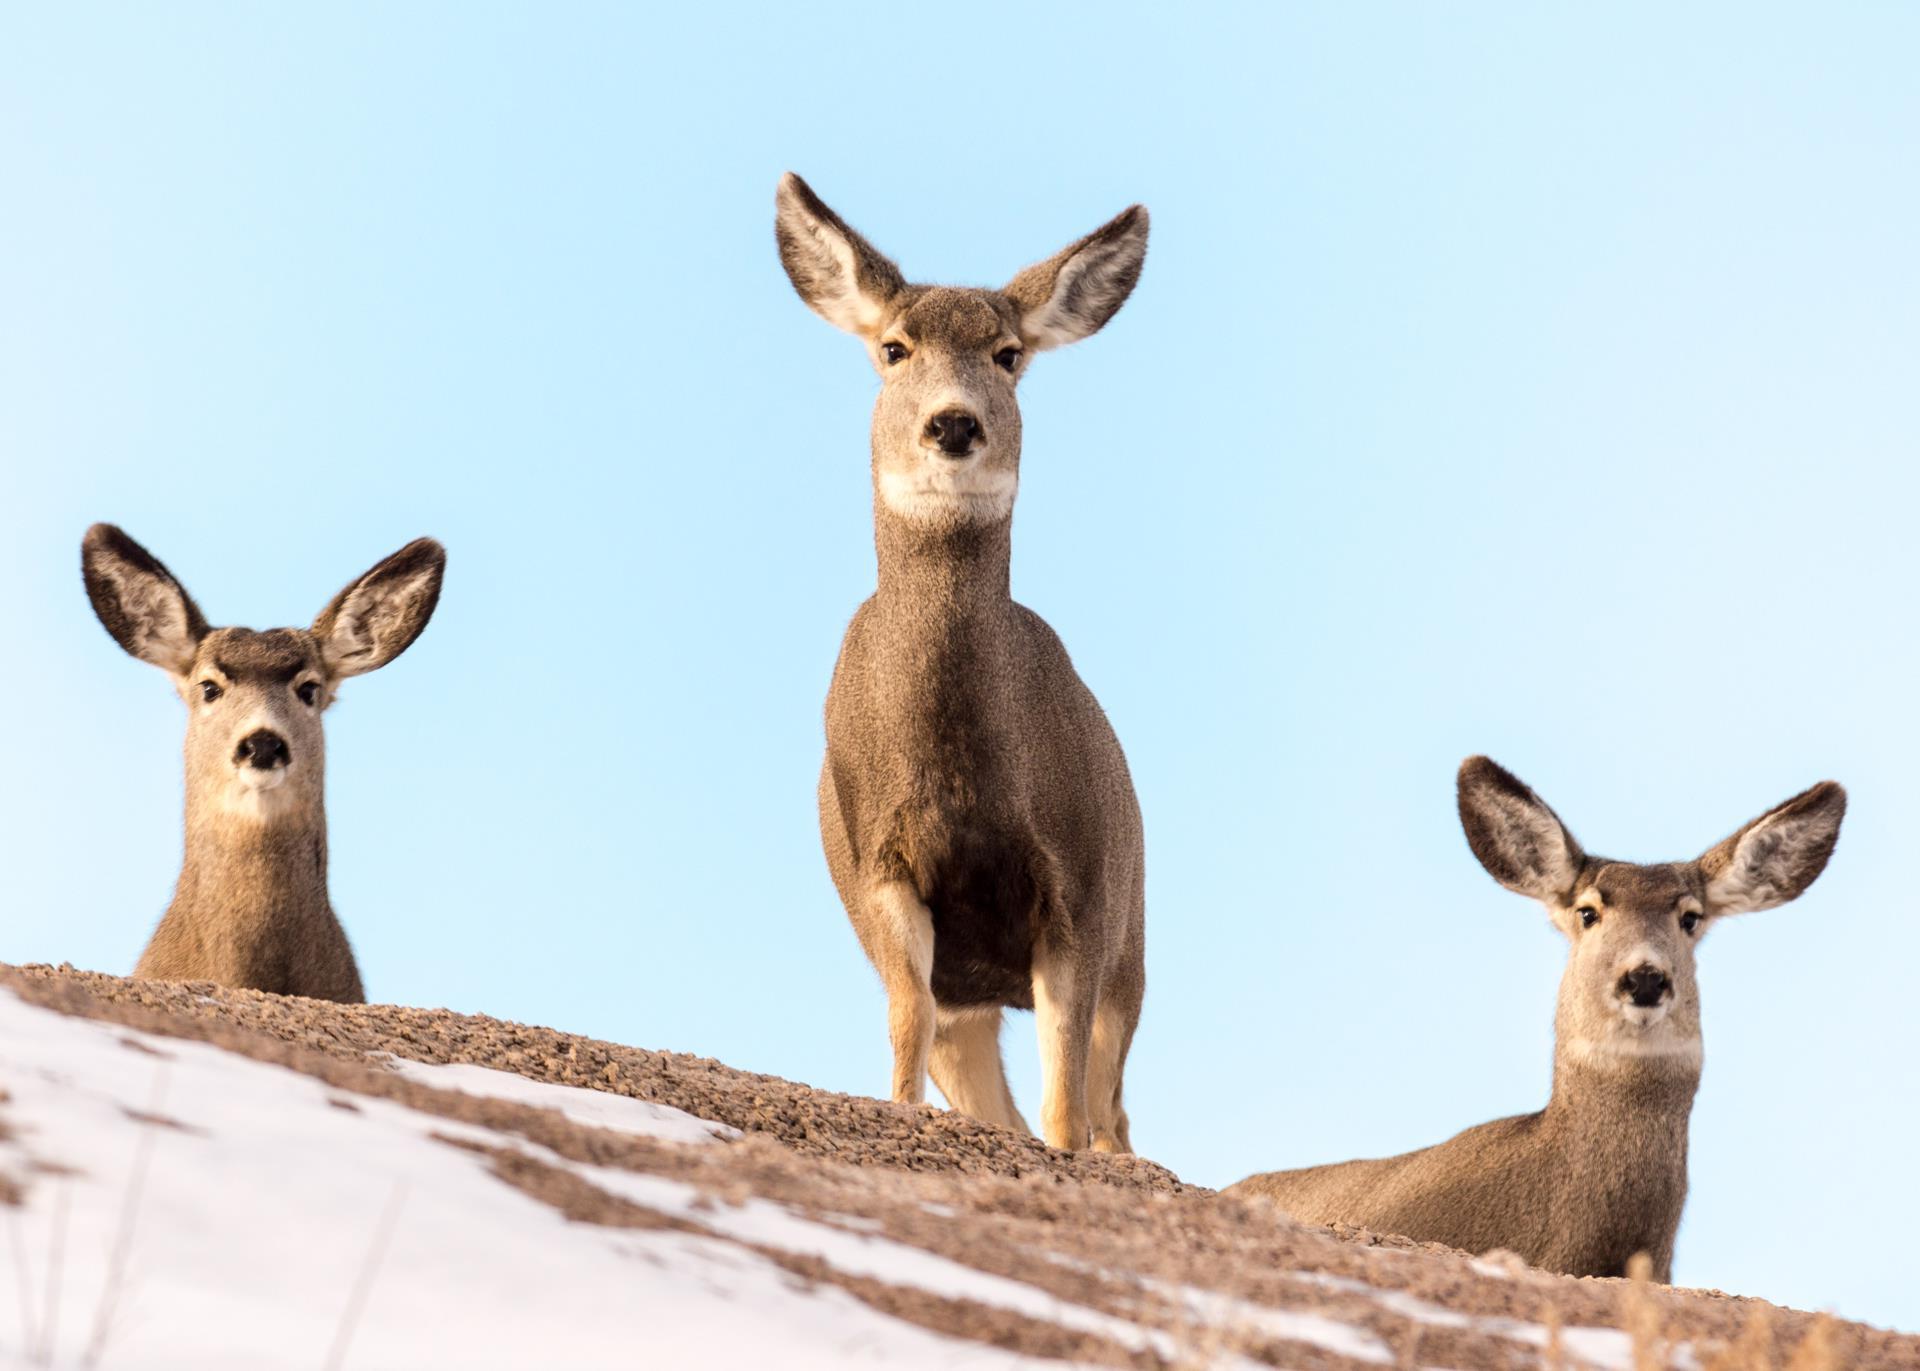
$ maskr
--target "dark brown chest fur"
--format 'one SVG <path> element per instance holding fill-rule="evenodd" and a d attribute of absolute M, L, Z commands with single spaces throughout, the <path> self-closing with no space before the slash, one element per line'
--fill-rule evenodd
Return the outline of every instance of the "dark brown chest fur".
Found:
<path fill-rule="evenodd" d="M 931 911 L 936 936 L 931 983 L 936 1002 L 949 1006 L 996 1005 L 1032 1009 L 1032 966 L 1040 905 L 1027 841 L 990 824 L 962 820 L 946 822 L 938 836 L 922 843 L 927 854 L 916 866 L 914 877 Z"/>

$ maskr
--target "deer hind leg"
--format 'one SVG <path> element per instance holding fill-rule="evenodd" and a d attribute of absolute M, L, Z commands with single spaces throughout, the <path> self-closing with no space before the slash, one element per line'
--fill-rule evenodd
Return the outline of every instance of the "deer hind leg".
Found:
<path fill-rule="evenodd" d="M 1104 988 L 1094 1012 L 1087 1087 L 1093 1150 L 1120 1153 L 1131 1152 L 1129 1125 L 1122 1098 L 1125 1063 L 1140 1012 L 1142 997 L 1138 990 L 1116 982 L 1118 977 Z"/>
<path fill-rule="evenodd" d="M 891 1099 L 905 1103 L 923 1103 L 929 1058 L 935 1035 L 936 1013 L 930 980 L 933 961 L 934 934 L 931 913 L 912 888 L 902 881 L 880 885 L 871 897 L 868 949 L 888 996 L 889 1035 L 893 1054 Z"/>
<path fill-rule="evenodd" d="M 1095 977 L 1076 965 L 1068 952 L 1043 946 L 1036 948 L 1033 964 L 1033 985 L 1043 1078 L 1041 1115 L 1043 1136 L 1050 1145 L 1069 1151 L 1089 1146 L 1088 1069 L 1098 984 Z"/>
<path fill-rule="evenodd" d="M 963 1009 L 938 1008 L 930 1064 L 932 1078 L 952 1108 L 986 1123 L 1027 1133 L 1031 1131 L 1016 1107 L 1005 1074 L 999 1039 L 1002 1017 L 1000 1008 L 988 1006 Z"/>

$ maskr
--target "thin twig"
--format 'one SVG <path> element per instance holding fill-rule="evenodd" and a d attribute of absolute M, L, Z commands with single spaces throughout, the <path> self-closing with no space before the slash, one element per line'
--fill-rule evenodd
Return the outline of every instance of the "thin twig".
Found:
<path fill-rule="evenodd" d="M 1546 1341 L 1543 1350 L 1542 1366 L 1548 1371 L 1568 1371 L 1563 1336 L 1563 1320 L 1557 1306 L 1547 1299 L 1544 1303 L 1542 1318 L 1546 1331 Z"/>
<path fill-rule="evenodd" d="M 37 1332 L 33 1314 L 33 1291 L 21 1208 L 8 1207 L 10 1241 L 18 1279 L 18 1292 L 20 1308 L 21 1346 L 23 1352 L 30 1355 L 36 1344 Z"/>
<path fill-rule="evenodd" d="M 151 1104 L 147 1112 L 151 1119 L 142 1123 L 128 1184 L 111 1250 L 107 1278 L 96 1310 L 94 1324 L 80 1364 L 84 1368 L 96 1367 L 103 1352 L 120 1297 L 144 1183 L 160 1124 L 153 1121 L 161 1117 L 168 1080 L 166 1063 L 156 1068 Z"/>
<path fill-rule="evenodd" d="M 372 1243 L 363 1262 L 345 1307 L 324 1367 L 326 1371 L 336 1371 L 343 1365 L 347 1350 L 396 1224 L 405 1196 L 405 1181 L 397 1181 L 379 1222 Z"/>
<path fill-rule="evenodd" d="M 40 1341 L 33 1358 L 42 1366 L 51 1365 L 56 1341 L 60 1282 L 63 1268 L 66 1231 L 70 1208 L 72 1184 L 70 1180 L 60 1186 L 55 1203 L 55 1213 L 49 1236 L 49 1254 L 45 1290 L 45 1307 L 40 1329 Z"/>

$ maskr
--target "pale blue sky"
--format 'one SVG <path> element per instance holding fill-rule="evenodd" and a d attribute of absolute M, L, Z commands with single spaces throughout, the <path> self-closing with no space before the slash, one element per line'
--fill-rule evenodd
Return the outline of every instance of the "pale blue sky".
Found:
<path fill-rule="evenodd" d="M 451 549 L 440 613 L 399 664 L 350 686 L 330 718 L 333 893 L 375 998 L 526 1019 L 869 1094 L 887 1082 L 883 1000 L 826 879 L 812 809 L 823 693 L 844 622 L 872 584 L 866 433 L 874 380 L 859 350 L 794 299 L 772 250 L 772 189 L 791 166 L 917 278 L 995 284 L 1140 199 L 1155 218 L 1142 286 L 1107 331 L 1030 372 L 1014 591 L 1058 628 L 1126 744 L 1148 824 L 1150 994 L 1127 1086 L 1138 1146 L 1195 1181 L 1406 1148 L 1544 1101 L 1561 943 L 1539 912 L 1483 875 L 1457 832 L 1451 781 L 1463 755 L 1488 751 L 1536 785 L 1592 848 L 1642 861 L 1688 856 L 1817 778 L 1842 779 L 1854 801 L 1833 867 L 1801 903 L 1718 930 L 1701 953 L 1708 1052 L 1676 1278 L 1919 1329 L 1916 1026 L 1914 533 L 1920 356 L 1920 11 L 1904 4 L 1742 5 L 1172 7 L 736 10 L 530 5 L 8 7 L 0 22 L 0 610 L 4 958 L 130 970 L 177 871 L 181 710 L 160 674 L 123 656 L 87 611 L 76 547 L 91 520 L 117 520 L 169 562 L 217 622 L 304 624 L 342 582 L 418 533 Z M 1018 1093 L 1038 1098 L 1030 1016 L 1006 1038 Z"/>

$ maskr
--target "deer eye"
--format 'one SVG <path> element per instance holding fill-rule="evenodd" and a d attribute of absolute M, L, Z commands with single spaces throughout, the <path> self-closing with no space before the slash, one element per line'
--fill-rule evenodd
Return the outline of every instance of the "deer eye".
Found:
<path fill-rule="evenodd" d="M 308 706 L 314 705 L 319 691 L 319 683 L 314 681 L 305 681 L 296 688 L 296 692 L 302 703 Z"/>
<path fill-rule="evenodd" d="M 1690 910 L 1683 913 L 1680 917 L 1680 924 L 1684 932 L 1689 935 L 1693 934 L 1702 921 L 1703 916 L 1700 912 Z"/>
<path fill-rule="evenodd" d="M 199 683 L 203 701 L 210 703 L 217 700 L 224 693 L 222 687 L 212 680 L 204 680 Z"/>
<path fill-rule="evenodd" d="M 1591 928 L 1598 923 L 1600 915 L 1598 910 L 1590 907 L 1582 907 L 1577 911 L 1582 928 Z"/>
<path fill-rule="evenodd" d="M 882 345 L 882 354 L 887 364 L 891 366 L 903 361 L 909 354 L 907 349 L 904 345 L 897 342 L 889 342 Z"/>
<path fill-rule="evenodd" d="M 1011 373 L 1016 369 L 1021 355 L 1021 349 L 1014 347 L 1006 347 L 996 353 L 993 361 L 1004 370 Z"/>

